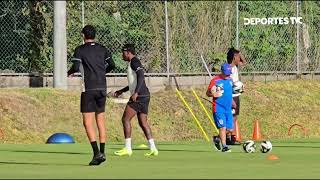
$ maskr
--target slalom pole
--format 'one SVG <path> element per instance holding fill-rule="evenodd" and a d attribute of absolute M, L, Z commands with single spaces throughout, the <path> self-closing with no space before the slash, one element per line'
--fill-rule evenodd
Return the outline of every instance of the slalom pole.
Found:
<path fill-rule="evenodd" d="M 202 132 L 205 138 L 208 142 L 210 141 L 207 134 L 202 127 L 194 113 L 191 108 L 182 95 L 178 89 L 176 87 L 176 91 L 179 97 L 184 104 L 187 108 L 193 117 L 194 120 Z"/>
<path fill-rule="evenodd" d="M 219 132 L 216 126 L 213 121 L 213 117 L 210 115 L 209 114 L 209 113 L 199 97 L 193 88 L 191 88 L 193 93 L 197 100 L 200 105 L 210 121 L 212 126 L 214 127 L 216 133 L 219 134 Z"/>

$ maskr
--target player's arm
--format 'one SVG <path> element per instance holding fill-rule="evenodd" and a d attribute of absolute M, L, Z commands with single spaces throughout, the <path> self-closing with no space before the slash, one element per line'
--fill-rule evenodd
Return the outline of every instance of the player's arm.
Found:
<path fill-rule="evenodd" d="M 129 86 L 127 86 L 119 90 L 115 91 L 114 96 L 117 97 L 121 95 L 123 93 L 128 91 L 129 90 Z"/>
<path fill-rule="evenodd" d="M 105 57 L 105 65 L 106 73 L 109 73 L 111 71 L 115 68 L 115 64 L 112 58 L 112 54 L 108 51 L 107 50 Z"/>
<path fill-rule="evenodd" d="M 209 97 L 214 97 L 212 93 L 212 90 L 211 90 L 213 86 L 217 85 L 216 84 L 214 80 L 212 79 L 210 82 L 210 83 L 206 92 L 206 95 Z"/>
<path fill-rule="evenodd" d="M 79 49 L 77 48 L 76 47 L 75 52 L 71 60 L 73 64 L 72 65 L 70 69 L 69 69 L 67 73 L 69 77 L 71 74 L 75 74 L 73 73 L 79 72 L 81 62 L 82 62 Z"/>
<path fill-rule="evenodd" d="M 240 65 L 243 66 L 247 63 L 247 62 L 244 56 L 240 53 Z"/>

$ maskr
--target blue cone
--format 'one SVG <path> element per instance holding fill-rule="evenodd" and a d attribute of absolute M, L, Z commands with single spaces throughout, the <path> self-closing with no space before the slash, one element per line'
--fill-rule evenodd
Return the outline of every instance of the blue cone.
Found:
<path fill-rule="evenodd" d="M 73 137 L 66 133 L 56 133 L 52 135 L 51 135 L 48 139 L 46 143 L 49 144 L 60 144 L 71 143 L 75 143 L 74 139 L 73 138 Z"/>

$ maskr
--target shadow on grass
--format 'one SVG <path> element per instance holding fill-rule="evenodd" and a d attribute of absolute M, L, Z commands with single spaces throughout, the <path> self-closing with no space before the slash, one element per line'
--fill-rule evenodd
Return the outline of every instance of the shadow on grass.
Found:
<path fill-rule="evenodd" d="M 46 153 L 53 154 L 71 154 L 82 155 L 86 155 L 91 153 L 87 153 L 71 152 L 61 152 L 47 151 L 43 151 L 27 150 L 0 150 L 0 151 L 9 152 L 14 152 L 29 153 L 44 153 L 48 154 Z"/>
<path fill-rule="evenodd" d="M 11 165 L 9 164 L 18 165 L 55 165 L 59 166 L 63 165 L 76 166 L 88 166 L 90 165 L 82 164 L 69 164 L 59 163 L 61 164 L 57 163 L 46 163 L 30 162 L 14 162 L 4 161 L 0 161 L 0 164 L 4 164 Z"/>
<path fill-rule="evenodd" d="M 164 152 L 210 152 L 212 151 L 200 150 L 196 150 L 180 149 L 158 149 L 159 151 Z M 149 148 L 132 148 L 132 150 L 137 151 L 149 151 Z M 119 150 L 119 148 L 110 147 L 112 148 L 107 148 L 110 149 L 115 150 Z"/>

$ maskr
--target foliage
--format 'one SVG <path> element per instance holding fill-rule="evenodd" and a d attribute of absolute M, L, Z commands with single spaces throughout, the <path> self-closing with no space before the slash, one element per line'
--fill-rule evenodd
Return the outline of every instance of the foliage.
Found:
<path fill-rule="evenodd" d="M 167 66 L 165 36 L 165 10 L 163 1 L 67 1 L 67 28 L 68 60 L 72 56 L 75 47 L 83 43 L 80 33 L 82 26 L 82 2 L 84 9 L 84 23 L 94 25 L 98 31 L 97 40 L 111 50 L 117 66 L 116 72 L 125 72 L 126 65 L 122 60 L 120 50 L 124 43 L 136 43 L 137 52 L 148 72 L 166 72 Z M 235 46 L 236 38 L 236 3 L 232 1 L 168 1 L 169 29 L 169 60 L 170 72 L 176 73 L 195 72 L 205 72 L 200 57 L 201 53 L 211 67 L 218 67 L 225 59 L 224 55 L 229 47 Z M 53 2 L 40 0 L 24 1 L 11 0 L 0 4 L 1 35 L 2 39 L 0 54 L 0 69 L 18 72 L 53 72 Z M 296 1 L 240 1 L 239 5 L 240 15 L 240 28 L 239 37 L 240 47 L 250 63 L 243 71 L 297 71 L 296 55 L 297 51 L 297 29 L 295 25 L 272 26 L 243 26 L 243 17 L 289 17 L 296 16 Z M 316 1 L 301 1 L 299 8 L 304 24 L 299 27 L 299 66 L 302 71 L 312 71 L 320 69 L 320 51 L 319 32 L 320 14 L 320 3 Z"/>

